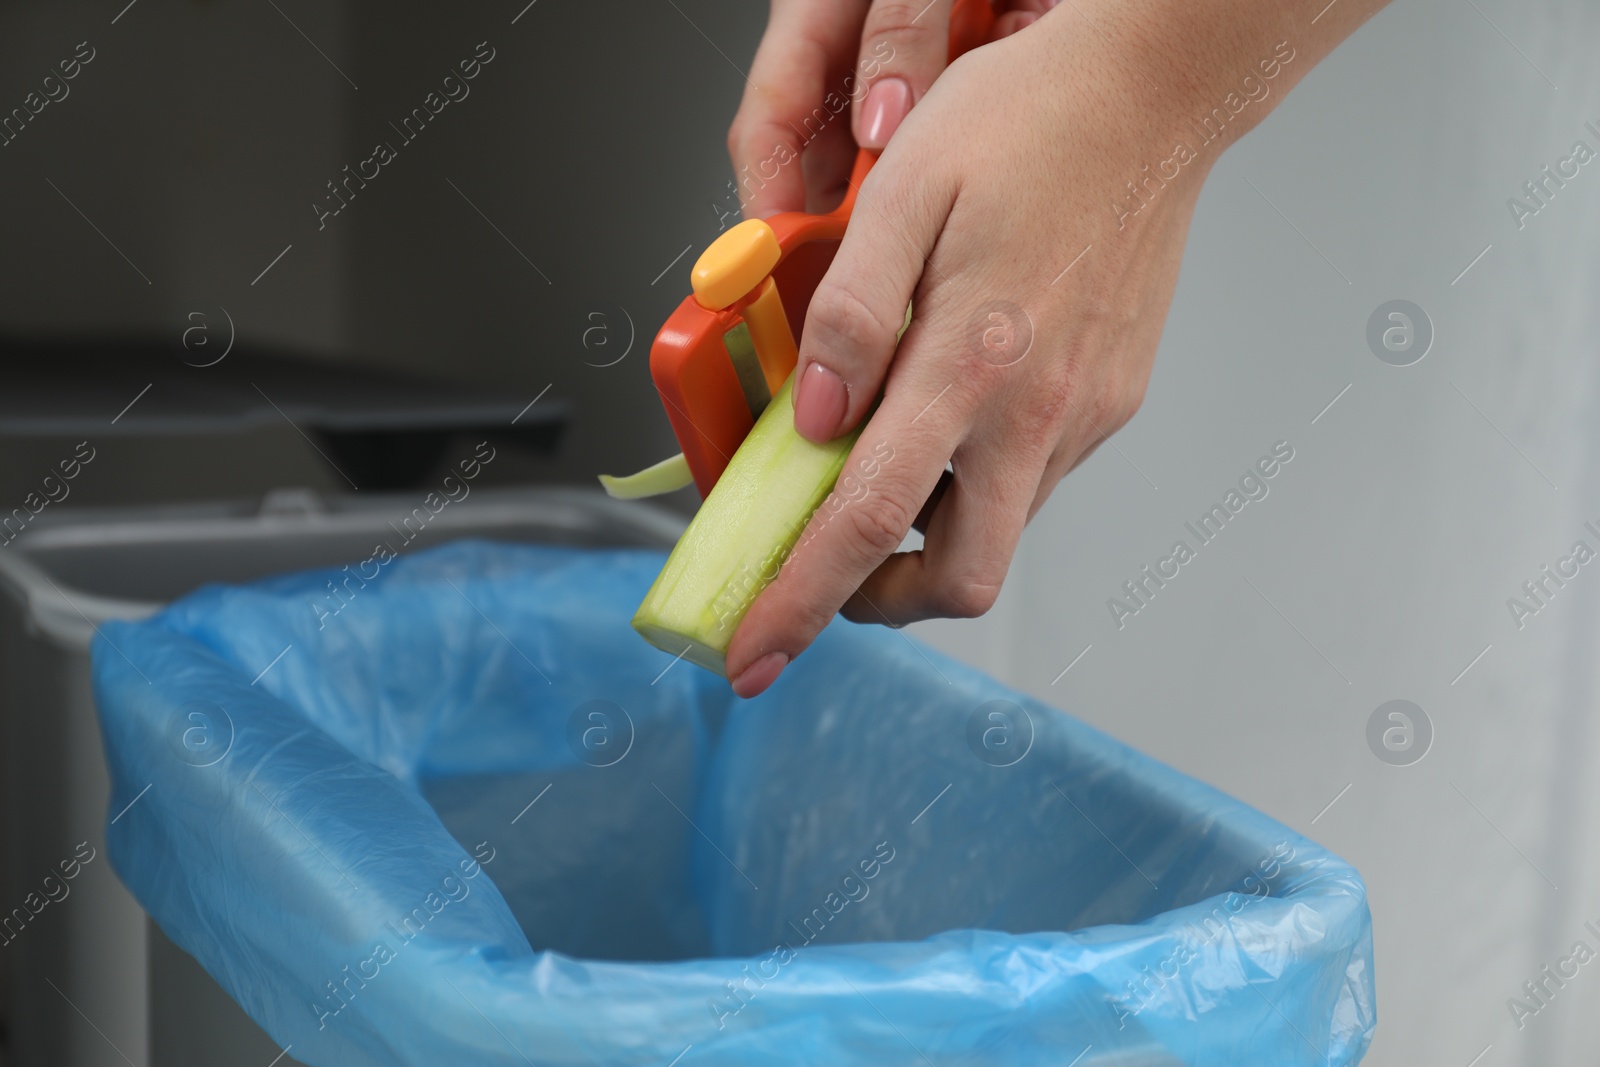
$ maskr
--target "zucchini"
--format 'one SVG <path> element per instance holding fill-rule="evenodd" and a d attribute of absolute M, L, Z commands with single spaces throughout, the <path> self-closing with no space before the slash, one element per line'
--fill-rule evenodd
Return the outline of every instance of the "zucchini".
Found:
<path fill-rule="evenodd" d="M 725 655 L 732 636 L 756 596 L 778 575 L 812 516 L 833 489 L 861 428 L 820 446 L 803 437 L 794 429 L 793 374 L 763 411 L 683 534 L 632 620 L 633 627 L 655 647 L 725 676 Z"/>
<path fill-rule="evenodd" d="M 637 499 L 664 494 L 683 488 L 692 483 L 693 479 L 685 456 L 681 452 L 631 475 L 623 476 L 599 475 L 599 480 L 609 496 L 615 499 Z"/>

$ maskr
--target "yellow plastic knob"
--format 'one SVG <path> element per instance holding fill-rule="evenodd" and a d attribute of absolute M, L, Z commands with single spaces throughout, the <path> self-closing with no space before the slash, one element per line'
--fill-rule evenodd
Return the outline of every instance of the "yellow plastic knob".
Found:
<path fill-rule="evenodd" d="M 691 276 L 694 296 L 700 305 L 710 310 L 727 308 L 759 286 L 781 259 L 781 251 L 773 230 L 764 220 L 752 219 L 740 223 L 723 234 L 706 249 L 695 263 Z"/>

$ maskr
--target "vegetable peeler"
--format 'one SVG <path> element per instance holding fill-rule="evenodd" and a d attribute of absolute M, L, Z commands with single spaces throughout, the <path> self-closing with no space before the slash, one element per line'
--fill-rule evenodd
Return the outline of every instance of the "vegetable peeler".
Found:
<path fill-rule="evenodd" d="M 830 265 L 849 222 L 859 187 L 876 161 L 876 152 L 862 148 L 855 159 L 844 200 L 828 213 L 783 212 L 766 220 L 745 220 L 723 233 L 699 256 L 690 273 L 691 292 L 660 328 L 651 347 L 650 371 L 682 453 L 628 477 L 600 476 L 609 494 L 628 498 L 654 495 L 694 484 L 702 498 L 708 495 L 758 417 L 796 367 L 798 337 L 814 291 Z M 955 0 L 951 11 L 950 59 L 987 41 L 995 17 L 989 0 Z"/>

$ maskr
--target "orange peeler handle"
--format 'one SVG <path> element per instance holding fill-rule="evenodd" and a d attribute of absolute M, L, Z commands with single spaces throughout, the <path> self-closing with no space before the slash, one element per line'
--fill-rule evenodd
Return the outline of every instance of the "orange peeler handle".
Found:
<path fill-rule="evenodd" d="M 756 378 L 772 396 L 793 370 L 806 309 L 843 236 L 860 186 L 876 160 L 876 153 L 861 148 L 853 166 L 846 195 L 838 207 L 828 213 L 783 212 L 765 221 L 747 220 L 721 235 L 697 260 L 691 276 L 694 291 L 666 321 L 652 344 L 650 365 L 653 379 L 699 492 L 707 496 L 754 422 Z M 949 48 L 951 59 L 986 42 L 995 18 L 990 0 L 953 0 Z M 735 364 L 734 351 L 753 346 L 760 374 Z"/>

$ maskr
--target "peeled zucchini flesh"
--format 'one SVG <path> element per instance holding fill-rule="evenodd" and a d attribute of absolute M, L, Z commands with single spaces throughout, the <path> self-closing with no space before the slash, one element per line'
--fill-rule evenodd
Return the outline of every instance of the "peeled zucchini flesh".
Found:
<path fill-rule="evenodd" d="M 756 596 L 776 577 L 814 513 L 832 491 L 860 430 L 820 445 L 801 436 L 794 427 L 792 374 L 762 413 L 680 539 L 631 622 L 647 641 L 664 651 L 725 676 L 725 654 L 733 634 Z"/>

